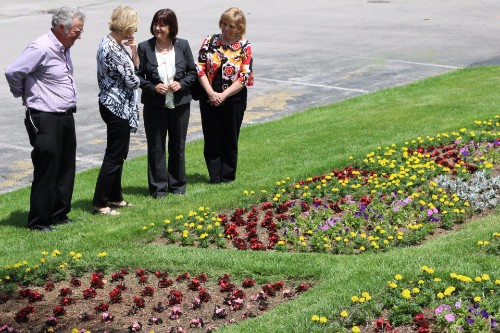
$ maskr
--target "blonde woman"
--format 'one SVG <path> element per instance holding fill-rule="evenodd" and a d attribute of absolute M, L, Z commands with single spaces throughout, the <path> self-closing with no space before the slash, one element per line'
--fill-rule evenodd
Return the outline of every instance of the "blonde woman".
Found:
<path fill-rule="evenodd" d="M 109 24 L 110 33 L 101 40 L 97 53 L 97 78 L 100 91 L 99 96 L 99 109 L 101 116 L 107 127 L 107 145 L 103 161 L 96 184 L 93 200 L 94 214 L 120 215 L 116 208 L 131 206 L 128 202 L 123 199 L 121 180 L 124 161 L 127 157 L 130 139 L 130 132 L 136 132 L 138 124 L 137 89 L 140 83 L 139 77 L 135 75 L 135 69 L 138 64 L 137 44 L 134 35 L 140 20 L 137 11 L 127 5 L 121 5 L 113 11 Z M 130 48 L 131 54 L 125 48 Z"/>
<path fill-rule="evenodd" d="M 246 31 L 246 20 L 243 12 L 239 8 L 231 7 L 222 14 L 219 21 L 220 34 L 208 35 L 203 42 L 199 52 L 197 64 L 198 79 L 206 95 L 200 97 L 200 107 L 205 144 L 204 145 L 204 155 L 211 183 L 231 182 L 235 180 L 238 155 L 238 139 L 243 118 L 247 103 L 247 86 L 252 86 L 254 81 L 252 65 L 253 61 L 251 43 L 243 37 Z"/>

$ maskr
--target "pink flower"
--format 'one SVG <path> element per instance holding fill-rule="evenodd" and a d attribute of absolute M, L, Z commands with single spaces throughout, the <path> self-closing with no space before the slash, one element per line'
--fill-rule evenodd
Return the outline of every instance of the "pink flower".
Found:
<path fill-rule="evenodd" d="M 455 320 L 455 316 L 452 314 L 447 314 L 446 313 L 445 318 L 448 322 L 453 322 Z"/>

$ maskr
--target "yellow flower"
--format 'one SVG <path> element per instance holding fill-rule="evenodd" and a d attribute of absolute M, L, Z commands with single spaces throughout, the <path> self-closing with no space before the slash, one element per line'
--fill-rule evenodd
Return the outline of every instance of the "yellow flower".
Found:
<path fill-rule="evenodd" d="M 320 319 L 318 315 L 313 315 L 311 318 L 312 321 L 319 321 L 319 319 Z"/>
<path fill-rule="evenodd" d="M 438 296 L 436 297 L 440 299 L 444 298 L 444 294 L 440 292 L 435 296 Z"/>
<path fill-rule="evenodd" d="M 98 257 L 103 257 L 107 256 L 107 253 L 105 252 L 100 252 L 99 254 L 98 252 Z"/>
<path fill-rule="evenodd" d="M 321 316 L 319 319 L 319 322 L 322 323 L 326 323 L 328 320 L 325 316 Z"/>
<path fill-rule="evenodd" d="M 491 279 L 490 278 L 488 274 L 482 274 L 481 277 L 483 281 L 487 281 Z"/>
<path fill-rule="evenodd" d="M 403 279 L 402 275 L 398 274 L 396 274 L 395 277 L 396 280 L 402 280 Z"/>
<path fill-rule="evenodd" d="M 351 330 L 353 333 L 358 333 L 360 332 L 360 328 L 356 326 L 353 326 Z"/>
<path fill-rule="evenodd" d="M 352 296 L 351 298 L 352 302 L 358 302 L 359 301 L 359 297 L 357 296 Z"/>
<path fill-rule="evenodd" d="M 420 289 L 415 287 L 411 289 L 413 290 L 412 291 L 414 294 L 419 293 Z"/>
<path fill-rule="evenodd" d="M 481 297 L 477 296 L 473 298 L 474 302 L 479 303 L 481 301 Z"/>
<path fill-rule="evenodd" d="M 402 297 L 406 299 L 407 299 L 411 298 L 411 294 L 410 290 L 406 289 L 402 291 Z"/>
<path fill-rule="evenodd" d="M 347 317 L 348 316 L 348 312 L 344 310 L 340 312 L 340 316 L 343 317 Z"/>

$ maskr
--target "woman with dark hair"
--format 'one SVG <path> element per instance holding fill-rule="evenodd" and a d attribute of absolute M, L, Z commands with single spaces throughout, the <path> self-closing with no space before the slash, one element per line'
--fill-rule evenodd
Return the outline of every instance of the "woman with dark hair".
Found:
<path fill-rule="evenodd" d="M 204 155 L 211 183 L 231 182 L 235 180 L 238 155 L 238 140 L 244 114 L 247 104 L 247 86 L 253 86 L 252 51 L 250 42 L 243 37 L 246 31 L 246 20 L 242 11 L 232 6 L 222 14 L 219 20 L 220 34 L 208 35 L 204 40 L 200 49 L 197 64 L 198 78 L 203 90 L 200 100 L 200 107 L 205 144 L 204 145 Z"/>
<path fill-rule="evenodd" d="M 141 101 L 144 105 L 144 123 L 147 141 L 148 165 L 148 186 L 150 195 L 155 198 L 164 197 L 167 193 L 184 194 L 186 189 L 185 152 L 185 145 L 190 113 L 191 92 L 190 87 L 196 79 L 196 68 L 188 41 L 177 37 L 178 25 L 175 13 L 169 9 L 161 9 L 155 13 L 149 30 L 154 37 L 139 44 L 138 49 L 140 86 L 142 90 Z M 166 140 L 168 132 L 168 168 L 166 164 Z"/>

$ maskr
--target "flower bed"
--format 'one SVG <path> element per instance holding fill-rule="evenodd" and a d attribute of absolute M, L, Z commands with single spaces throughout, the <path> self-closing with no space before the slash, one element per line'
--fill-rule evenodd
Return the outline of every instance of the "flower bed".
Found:
<path fill-rule="evenodd" d="M 369 251 L 382 251 L 392 248 L 418 244 L 438 229 L 449 230 L 474 214 L 496 206 L 500 196 L 500 177 L 491 178 L 494 168 L 498 161 L 500 141 L 492 121 L 476 122 L 477 130 L 463 130 L 410 141 L 398 150 L 396 145 L 379 149 L 379 153 L 371 152 L 361 161 L 350 160 L 351 166 L 322 175 L 296 181 L 287 178 L 277 182 L 273 191 L 244 191 L 245 205 L 232 211 L 214 212 L 205 206 L 165 221 L 163 236 L 168 242 L 187 246 L 233 248 L 240 250 L 318 252 L 337 254 L 357 254 Z M 485 195 L 479 195 L 483 190 L 487 190 Z"/>
<path fill-rule="evenodd" d="M 311 320 L 322 326 L 325 331 L 338 332 L 397 332 L 401 333 L 408 332 L 428 333 L 433 332 L 472 332 L 477 333 L 500 332 L 499 316 L 500 302 L 500 279 L 493 280 L 487 273 L 473 277 L 453 272 L 446 274 L 442 272 L 438 274 L 433 268 L 424 265 L 416 277 L 405 277 L 400 274 L 396 274 L 388 280 L 387 285 L 379 290 L 376 295 L 372 295 L 367 292 L 353 296 L 351 305 L 345 309 L 339 310 L 336 315 L 329 317 L 325 315 L 314 315 Z"/>
<path fill-rule="evenodd" d="M 123 331 L 136 332 L 140 331 L 175 332 L 210 332 L 220 327 L 248 318 L 255 317 L 283 302 L 293 299 L 310 288 L 310 284 L 278 281 L 274 283 L 259 284 L 249 276 L 241 281 L 236 281 L 226 274 L 217 278 L 212 278 L 203 273 L 192 277 L 188 272 L 172 277 L 166 272 L 149 272 L 138 268 L 134 273 L 123 270 L 113 273 L 106 277 L 103 273 L 96 272 L 89 276 L 57 282 L 47 281 L 43 287 L 21 287 L 11 293 L 0 293 L 0 332 L 81 332 L 107 332 Z"/>

